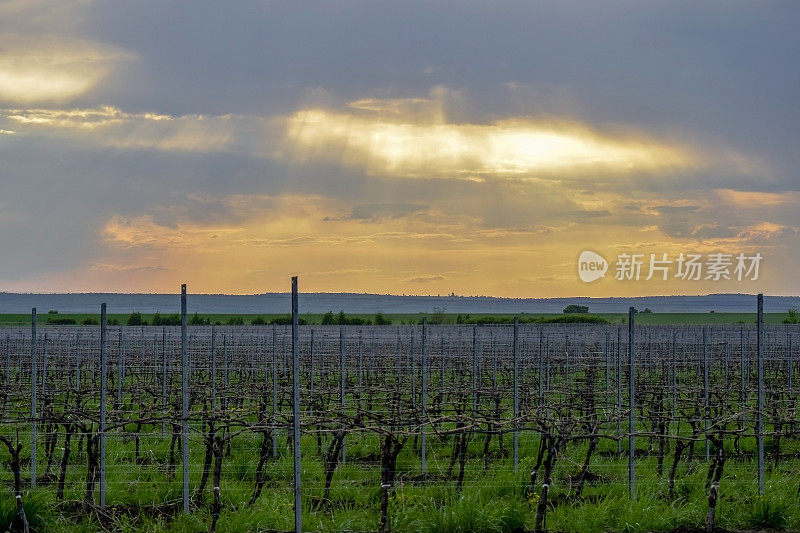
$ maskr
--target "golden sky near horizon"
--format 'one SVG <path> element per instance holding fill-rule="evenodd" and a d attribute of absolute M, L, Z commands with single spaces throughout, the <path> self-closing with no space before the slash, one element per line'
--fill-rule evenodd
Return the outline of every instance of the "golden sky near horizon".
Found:
<path fill-rule="evenodd" d="M 483 295 L 515 297 L 614 296 L 732 292 L 796 293 L 800 288 L 797 254 L 800 194 L 793 168 L 798 125 L 775 118 L 773 106 L 795 115 L 778 79 L 755 94 L 759 76 L 746 70 L 751 63 L 785 74 L 781 55 L 733 58 L 716 50 L 752 13 L 738 13 L 691 58 L 692 71 L 678 58 L 659 57 L 611 18 L 573 43 L 549 32 L 546 39 L 565 46 L 536 58 L 538 69 L 530 71 L 526 56 L 503 39 L 491 39 L 502 30 L 537 47 L 545 42 L 524 23 L 537 24 L 534 12 L 517 7 L 519 22 L 484 12 L 487 35 L 474 52 L 455 46 L 464 36 L 449 33 L 444 19 L 433 18 L 427 31 L 455 50 L 445 58 L 439 48 L 365 30 L 376 50 L 326 46 L 341 12 L 323 7 L 308 13 L 233 10 L 231 23 L 218 22 L 218 47 L 197 43 L 198 31 L 214 26 L 213 7 L 199 4 L 189 18 L 176 16 L 163 35 L 147 35 L 148 13 L 144 7 L 92 10 L 92 1 L 61 4 L 52 16 L 45 14 L 52 2 L 37 0 L 33 4 L 0 1 L 0 245 L 6 257 L 0 265 L 0 291 L 73 292 L 172 292 L 185 281 L 195 293 L 256 293 L 288 290 L 290 275 L 299 275 L 305 291 Z M 763 255 L 758 280 L 732 280 L 680 279 L 673 263 L 667 280 L 646 279 L 650 254 L 676 261 L 681 254 L 698 254 L 707 259 L 716 253 Z M 283 16 L 291 28 L 312 21 L 319 29 L 305 46 L 291 46 L 264 28 Z M 579 280 L 577 259 L 582 250 L 598 252 L 610 263 L 605 278 L 587 284 Z M 755 13 L 762 45 L 781 49 L 789 38 L 774 13 Z M 640 280 L 614 280 L 619 254 L 643 255 Z M 367 26 L 402 29 L 411 21 L 387 19 L 371 8 L 358 15 Z M 600 43 L 629 59 L 625 66 L 587 61 Z M 553 7 L 567 27 L 585 15 Z M 661 38 L 678 46 L 682 32 L 666 28 Z M 251 23 L 258 36 L 237 33 Z M 733 74 L 724 61 L 741 61 Z"/>

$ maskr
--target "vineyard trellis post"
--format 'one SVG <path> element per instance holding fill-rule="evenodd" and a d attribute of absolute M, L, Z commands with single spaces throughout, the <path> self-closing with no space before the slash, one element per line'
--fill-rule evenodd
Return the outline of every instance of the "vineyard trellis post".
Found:
<path fill-rule="evenodd" d="M 76 371 L 75 382 L 76 390 L 80 392 L 81 370 L 81 360 L 82 356 L 81 347 L 81 332 L 79 331 L 76 335 Z"/>
<path fill-rule="evenodd" d="M 47 367 L 47 356 L 48 336 L 46 332 L 45 333 L 43 339 L 42 354 L 43 352 L 42 365 L 42 374 L 41 393 L 43 398 L 46 398 Z"/>
<path fill-rule="evenodd" d="M 310 341 L 309 354 L 310 358 L 309 373 L 309 377 L 310 397 L 314 398 L 314 369 L 315 365 L 314 350 L 314 331 L 313 326 L 310 330 Z"/>
<path fill-rule="evenodd" d="M 704 426 L 706 434 L 708 433 L 710 412 L 709 385 L 709 361 L 708 350 L 707 329 L 709 328 L 704 327 L 702 332 L 703 338 L 702 354 L 703 360 L 703 378 L 704 400 Z M 705 440 L 705 452 L 706 462 L 710 461 L 710 441 L 707 437 Z"/>
<path fill-rule="evenodd" d="M 671 395 L 672 419 L 677 419 L 677 404 L 678 400 L 677 383 L 677 355 L 675 346 L 677 342 L 677 333 L 673 331 L 672 338 L 672 342 L 670 346 L 670 360 L 671 370 L 670 385 Z M 670 432 L 674 421 L 670 420 L 668 424 L 668 428 Z"/>
<path fill-rule="evenodd" d="M 518 388 L 519 374 L 518 359 L 519 337 L 518 333 L 519 327 L 519 318 L 514 316 L 513 331 L 513 348 L 512 352 L 513 364 L 513 412 L 514 422 L 513 445 L 513 461 L 514 473 L 516 474 L 518 470 L 519 454 L 519 431 L 517 419 L 519 415 L 519 403 Z"/>
<path fill-rule="evenodd" d="M 211 411 L 213 417 L 216 410 L 216 384 L 217 378 L 216 373 L 217 373 L 216 350 L 216 327 L 212 325 L 211 336 L 211 377 L 210 381 L 211 389 Z"/>
<path fill-rule="evenodd" d="M 346 355 L 345 350 L 346 344 L 345 327 L 343 324 L 340 328 L 340 358 L 340 402 L 342 413 L 342 417 L 344 417 L 346 408 Z M 343 436 L 342 440 L 341 455 L 341 462 L 346 463 L 346 455 L 345 440 Z"/>
<path fill-rule="evenodd" d="M 741 414 L 740 423 L 740 428 L 744 433 L 747 421 L 747 417 L 746 413 L 747 405 L 746 372 L 749 372 L 749 363 L 746 357 L 746 353 L 744 341 L 744 326 L 741 326 L 739 331 L 740 335 L 740 373 L 741 377 L 740 390 Z"/>
<path fill-rule="evenodd" d="M 635 466 L 634 462 L 635 450 L 635 345 L 635 315 L 636 311 L 634 307 L 629 307 L 629 337 L 628 341 L 629 363 L 629 468 L 629 494 L 632 500 L 635 496 Z"/>
<path fill-rule="evenodd" d="M 498 355 L 495 351 L 494 335 L 494 331 L 490 329 L 489 332 L 489 350 L 492 355 L 492 388 L 494 394 L 497 390 L 497 382 L 498 360 Z"/>
<path fill-rule="evenodd" d="M 445 344 L 445 337 L 443 334 L 440 340 L 440 387 L 443 392 L 445 389 L 446 355 L 448 351 L 446 351 L 449 346 L 449 341 L 446 349 Z M 442 393 L 439 398 L 439 410 L 441 411 L 444 404 L 444 393 Z M 447 339 L 449 340 L 449 334 Z"/>
<path fill-rule="evenodd" d="M 475 417 L 477 412 L 478 397 L 477 394 L 478 360 L 477 326 L 473 326 L 472 355 L 472 392 L 471 390 L 472 398 L 472 416 Z"/>
<path fill-rule="evenodd" d="M 107 308 L 106 303 L 101 303 L 101 331 L 100 378 L 100 399 L 99 444 L 100 494 L 100 508 L 105 507 L 106 485 L 106 428 L 107 406 L 106 402 L 107 372 L 107 319 L 106 312 Z"/>
<path fill-rule="evenodd" d="M 416 356 L 414 351 L 415 343 L 414 328 L 412 328 L 410 333 L 409 352 L 409 363 L 408 367 L 411 371 L 412 399 L 412 409 L 417 410 L 417 375 Z"/>
<path fill-rule="evenodd" d="M 617 418 L 617 452 L 621 457 L 622 451 L 622 428 L 623 384 L 623 367 L 621 351 L 622 341 L 622 328 L 618 326 L 617 331 L 616 356 L 617 392 Z"/>
<path fill-rule="evenodd" d="M 6 390 L 9 388 L 10 384 L 10 335 L 6 333 L 5 344 L 5 373 L 4 378 Z"/>
<path fill-rule="evenodd" d="M 124 376 L 124 360 L 125 354 L 123 334 L 121 326 L 118 331 L 118 347 L 117 370 L 117 383 L 118 387 L 117 394 L 117 408 L 121 410 L 122 408 L 122 399 Z"/>
<path fill-rule="evenodd" d="M 277 420 L 278 402 L 278 384 L 277 353 L 276 330 L 277 326 L 273 322 L 272 327 L 272 380 L 272 409 L 273 419 Z M 278 439 L 277 430 L 272 432 L 272 449 L 273 457 L 277 457 L 278 443 Z"/>
<path fill-rule="evenodd" d="M 791 331 L 786 335 L 788 336 L 787 343 L 787 384 L 790 397 L 793 393 L 793 352 L 792 354 L 793 348 L 792 344 L 793 342 L 793 337 Z"/>
<path fill-rule="evenodd" d="M 422 322 L 421 357 L 421 415 L 422 419 L 421 432 L 421 470 L 423 474 L 427 473 L 427 433 L 426 420 L 427 416 L 426 405 L 426 395 L 427 381 L 426 377 L 427 359 L 427 351 L 426 347 L 427 335 L 427 317 L 423 317 Z"/>
<path fill-rule="evenodd" d="M 153 333 L 153 378 L 154 396 L 154 400 L 157 394 L 158 376 L 158 337 L 157 333 Z"/>
<path fill-rule="evenodd" d="M 325 358 L 326 356 L 326 342 L 327 336 L 323 331 L 321 338 L 319 342 L 320 346 L 319 353 L 319 380 L 320 386 L 324 391 L 327 387 L 326 373 L 327 367 Z M 314 411 L 313 407 L 311 410 Z"/>
<path fill-rule="evenodd" d="M 228 395 L 229 375 L 227 341 L 227 334 L 223 334 L 223 384 L 222 407 L 223 411 L 227 411 L 228 401 Z"/>
<path fill-rule="evenodd" d="M 166 342 L 166 326 L 162 326 L 162 395 L 161 399 L 162 417 L 162 437 L 165 433 L 166 427 L 166 418 L 165 416 L 167 408 L 167 365 Z"/>
<path fill-rule="evenodd" d="M 298 298 L 298 279 L 295 275 L 292 279 L 292 297 L 291 301 L 292 321 L 292 362 L 293 384 L 293 435 L 294 457 L 294 495 L 295 533 L 302 533 L 302 501 L 301 478 L 301 450 L 300 441 L 301 437 L 300 414 L 300 392 L 299 343 Z"/>
<path fill-rule="evenodd" d="M 361 400 L 363 381 L 363 334 L 362 330 L 359 330 L 358 339 L 358 354 L 357 352 L 358 360 L 358 403 L 357 407 L 360 416 L 361 406 Z"/>
<path fill-rule="evenodd" d="M 141 326 L 140 335 L 140 356 L 143 371 L 146 359 L 146 341 L 145 336 L 146 330 L 145 326 Z M 155 343 L 154 345 L 154 351 L 155 349 Z M 154 380 L 154 386 L 155 384 L 155 378 Z"/>
<path fill-rule="evenodd" d="M 757 429 L 758 477 L 758 491 L 759 495 L 763 495 L 764 491 L 764 441 L 763 437 L 764 429 L 763 415 L 764 385 L 764 339 L 763 294 L 758 294 L 757 299 L 757 355 L 758 359 L 757 366 Z"/>
<path fill-rule="evenodd" d="M 567 388 L 571 388 L 570 362 L 570 351 L 569 334 L 569 330 L 565 329 L 565 334 L 564 357 L 564 364 L 565 384 Z"/>
<path fill-rule="evenodd" d="M 182 386 L 181 390 L 182 398 L 182 457 L 183 479 L 183 508 L 184 514 L 189 514 L 189 441 L 188 437 L 189 423 L 189 400 L 188 391 L 189 383 L 188 362 L 187 339 L 187 303 L 186 284 L 181 284 L 181 360 Z"/>
<path fill-rule="evenodd" d="M 538 326 L 538 359 L 537 363 L 538 391 L 537 409 L 541 410 L 543 402 L 543 376 L 544 338 L 542 326 Z"/>
<path fill-rule="evenodd" d="M 604 340 L 604 347 L 605 371 L 605 380 L 606 402 L 606 417 L 608 420 L 610 408 L 609 404 L 610 400 L 610 335 L 608 331 L 605 331 Z"/>
<path fill-rule="evenodd" d="M 31 484 L 32 489 L 36 487 L 36 462 L 37 440 L 37 408 L 36 404 L 37 372 L 37 309 L 34 307 L 31 312 L 31 408 L 31 460 L 30 464 Z"/>

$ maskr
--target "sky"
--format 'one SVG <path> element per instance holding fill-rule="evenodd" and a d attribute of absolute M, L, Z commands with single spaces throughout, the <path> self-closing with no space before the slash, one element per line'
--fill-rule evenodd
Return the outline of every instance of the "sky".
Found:
<path fill-rule="evenodd" d="M 0 291 L 65 292 L 174 292 L 185 282 L 191 292 L 240 294 L 288 291 L 292 274 L 299 276 L 302 291 L 482 295 L 515 297 L 618 296 L 739 292 L 791 295 L 800 293 L 800 36 L 800 4 L 791 1 L 393 2 L 184 1 L 0 0 Z M 586 250 L 605 258 L 605 275 L 591 282 L 580 281 L 578 258 Z M 683 279 L 680 254 L 702 264 L 699 279 Z M 627 256 L 641 260 L 640 279 L 624 267 Z M 738 256 L 760 270 L 736 274 Z"/>

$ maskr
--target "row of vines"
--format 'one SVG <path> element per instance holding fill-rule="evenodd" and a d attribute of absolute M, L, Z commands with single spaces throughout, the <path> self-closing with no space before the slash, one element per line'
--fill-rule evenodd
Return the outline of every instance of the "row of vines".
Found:
<path fill-rule="evenodd" d="M 760 390 L 756 326 L 640 326 L 630 344 L 628 326 L 565 324 L 503 326 L 299 326 L 301 428 L 304 453 L 321 465 L 320 471 L 303 471 L 302 506 L 321 510 L 332 506 L 332 492 L 343 485 L 377 492 L 375 530 L 389 532 L 400 485 L 444 486 L 458 494 L 472 483 L 490 483 L 508 474 L 520 480 L 518 496 L 535 512 L 534 529 L 544 531 L 548 512 L 558 505 L 575 505 L 611 490 L 644 491 L 636 474 L 652 468 L 667 486 L 665 498 L 678 499 L 676 478 L 681 468 L 706 469 L 707 527 L 713 528 L 719 496 L 758 491 L 758 471 L 798 459 L 796 326 L 770 326 L 765 329 Z M 0 437 L 7 466 L 0 476 L 17 498 L 21 528 L 28 528 L 23 502 L 31 490 L 53 492 L 64 513 L 96 513 L 101 521 L 117 512 L 181 514 L 181 459 L 186 451 L 189 463 L 190 512 L 208 511 L 208 530 L 215 531 L 226 506 L 259 506 L 271 491 L 292 491 L 292 360 L 291 327 L 277 325 L 248 327 L 192 326 L 186 330 L 186 368 L 181 365 L 181 327 L 109 327 L 106 331 L 107 376 L 101 379 L 101 327 L 38 327 L 0 328 Z M 182 440 L 183 374 L 188 374 L 188 440 Z M 752 465 L 752 477 L 725 478 L 730 461 Z M 128 491 L 153 497 L 122 511 L 117 500 Z M 570 462 L 569 475 L 555 474 L 564 462 Z M 101 396 L 106 410 L 101 433 Z M 225 485 L 238 487 L 228 498 Z"/>

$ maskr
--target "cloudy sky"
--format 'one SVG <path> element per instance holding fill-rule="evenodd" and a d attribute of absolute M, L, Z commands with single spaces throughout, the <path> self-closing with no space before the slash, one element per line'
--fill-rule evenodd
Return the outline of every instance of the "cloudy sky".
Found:
<path fill-rule="evenodd" d="M 255 293 L 287 290 L 290 275 L 299 275 L 305 291 L 521 296 L 688 294 L 734 292 L 800 293 L 800 35 L 798 2 L 368 2 L 186 1 L 0 0 L 0 291 L 57 291 L 174 292 L 183 281 L 195 292 Z M 645 281 L 650 254 L 673 261 L 681 254 L 763 254 L 758 280 L 682 280 L 674 272 Z M 611 263 L 606 277 L 590 284 L 579 281 L 576 262 L 584 249 L 599 253 Z M 642 280 L 614 280 L 615 260 L 625 254 L 643 254 Z"/>

